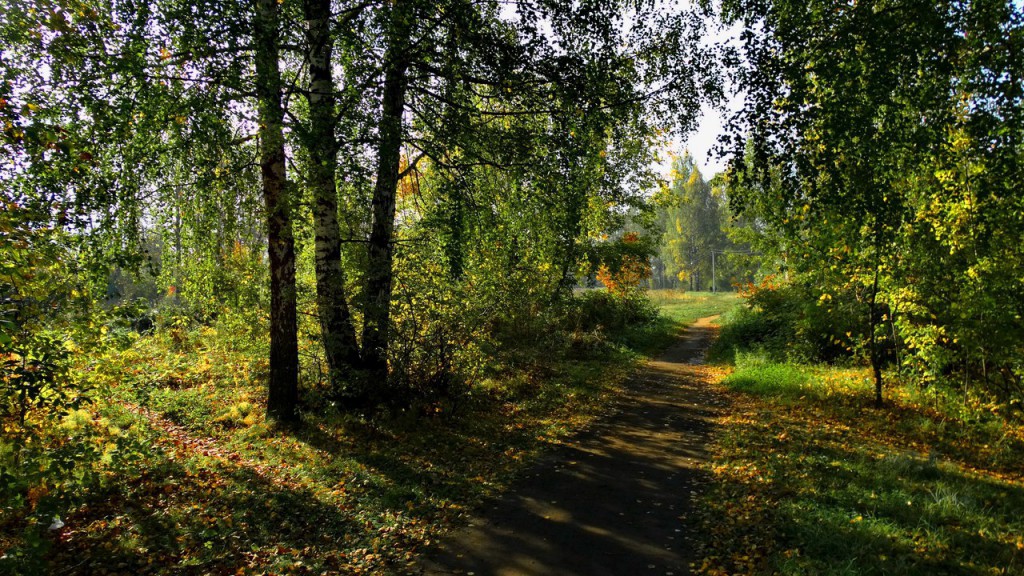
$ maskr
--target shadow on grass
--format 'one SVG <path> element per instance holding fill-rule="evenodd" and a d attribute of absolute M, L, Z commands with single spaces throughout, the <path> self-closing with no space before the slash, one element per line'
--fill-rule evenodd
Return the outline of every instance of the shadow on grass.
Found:
<path fill-rule="evenodd" d="M 78 514 L 68 518 L 64 535 L 54 550 L 49 574 L 129 573 L 134 574 L 236 574 L 251 569 L 287 570 L 303 566 L 312 571 L 341 571 L 351 563 L 366 560 L 349 556 L 352 548 L 369 547 L 381 528 L 373 519 L 357 516 L 345 503 L 328 501 L 325 495 L 289 482 L 273 482 L 258 471 L 241 466 L 203 465 L 165 460 L 129 481 L 96 493 Z"/>
<path fill-rule="evenodd" d="M 371 425 L 349 425 L 344 427 L 343 439 L 333 435 L 331 423 L 306 426 L 293 431 L 293 437 L 344 465 L 346 469 L 332 471 L 339 477 L 350 475 L 353 464 L 367 472 L 366 496 L 378 499 L 375 508 L 405 509 L 413 512 L 438 513 L 425 510 L 444 501 L 474 502 L 485 496 L 489 490 L 476 477 L 490 477 L 498 466 L 494 459 L 506 450 L 531 444 L 526 437 L 528 430 L 505 429 L 495 418 L 485 421 L 479 421 L 471 428 L 447 421 L 423 419 L 403 421 L 381 422 Z M 329 467 L 325 466 L 318 474 L 331 474 Z"/>
<path fill-rule="evenodd" d="M 493 417 L 455 423 L 442 420 L 413 419 L 336 428 L 342 438 L 331 435 L 332 427 L 312 425 L 275 430 L 264 448 L 273 446 L 278 433 L 308 446 L 305 460 L 297 460 L 286 439 L 280 455 L 270 452 L 253 462 L 241 458 L 213 460 L 192 450 L 181 460 L 155 455 L 134 474 L 93 493 L 82 510 L 66 520 L 67 526 L 44 573 L 63 574 L 129 573 L 231 574 L 248 569 L 289 573 L 406 573 L 406 562 L 429 535 L 438 519 L 492 495 L 492 483 L 508 448 L 536 446 L 536 427 L 507 427 L 508 420 Z"/>
<path fill-rule="evenodd" d="M 540 351 L 546 370 L 533 389 L 504 398 L 480 398 L 454 421 L 399 421 L 338 428 L 327 423 L 253 439 L 252 452 L 239 446 L 247 441 L 212 421 L 216 397 L 188 388 L 158 397 L 151 408 L 184 425 L 190 433 L 216 438 L 208 445 L 226 448 L 216 459 L 184 445 L 179 461 L 157 455 L 134 472 L 110 479 L 110 485 L 91 488 L 83 508 L 68 518 L 48 563 L 50 574 L 130 573 L 135 574 L 234 574 L 242 570 L 307 573 L 402 573 L 403 563 L 439 525 L 437 520 L 495 495 L 508 478 L 562 431 L 551 430 L 600 407 L 597 397 L 611 389 L 640 349 L 675 333 L 675 324 L 662 320 L 649 326 L 632 328 L 609 348 L 576 357 L 553 357 L 549 351 Z M 660 450 L 668 454 L 674 447 L 665 444 Z"/>
<path fill-rule="evenodd" d="M 1024 574 L 1024 521 L 1018 512 L 1024 508 L 1024 486 L 1019 481 L 1005 480 L 998 475 L 971 470 L 934 454 L 930 457 L 865 435 L 863 430 L 874 425 L 871 417 L 856 419 L 821 406 L 787 407 L 769 404 L 745 424 L 732 424 L 724 440 L 733 466 L 752 466 L 771 480 L 764 486 L 751 485 L 749 479 L 725 474 L 721 494 L 758 493 L 765 511 L 762 525 L 736 528 L 771 535 L 777 542 L 764 570 L 784 574 Z"/>

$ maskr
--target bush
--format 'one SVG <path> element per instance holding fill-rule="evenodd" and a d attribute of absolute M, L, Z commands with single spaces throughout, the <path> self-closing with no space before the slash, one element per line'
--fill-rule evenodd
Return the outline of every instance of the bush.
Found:
<path fill-rule="evenodd" d="M 565 328 L 572 333 L 583 333 L 597 331 L 612 333 L 620 331 L 631 326 L 649 324 L 658 318 L 658 310 L 643 293 L 630 293 L 620 296 L 604 290 L 588 290 L 574 297 L 567 311 Z"/>
<path fill-rule="evenodd" d="M 488 339 L 484 327 L 491 309 L 483 298 L 471 299 L 465 283 L 447 276 L 438 260 L 414 253 L 404 254 L 406 268 L 396 279 L 388 362 L 391 370 L 391 385 L 394 389 L 386 397 L 392 408 L 411 408 L 432 414 L 452 412 L 479 376 L 484 361 L 481 347 Z"/>
<path fill-rule="evenodd" d="M 726 314 L 722 319 L 723 326 L 707 357 L 714 362 L 736 363 L 736 356 L 746 351 L 756 350 L 776 360 L 785 359 L 785 345 L 787 341 L 785 334 L 784 325 L 761 311 L 745 306 L 734 309 Z"/>
<path fill-rule="evenodd" d="M 729 317 L 711 354 L 712 358 L 724 361 L 734 361 L 737 352 L 757 350 L 780 362 L 788 360 L 807 363 L 824 362 L 832 363 L 850 361 L 860 353 L 854 343 L 863 342 L 864 318 L 865 312 L 852 293 L 827 294 L 808 284 L 796 282 L 776 285 L 770 279 L 757 286 L 749 286 L 746 292 L 748 307 L 737 310 Z"/>
<path fill-rule="evenodd" d="M 90 391 L 69 369 L 71 352 L 57 335 L 42 330 L 35 332 L 23 331 L 0 347 L 0 498 L 9 514 L 7 521 L 13 520 L 22 527 L 23 548 L 8 550 L 4 557 L 16 572 L 32 573 L 48 550 L 49 540 L 44 537 L 55 518 L 64 513 L 80 495 L 81 486 L 93 482 L 102 444 L 94 442 L 99 427 L 93 425 L 92 416 L 82 408 L 91 402 Z"/>
<path fill-rule="evenodd" d="M 242 401 L 230 406 L 214 419 L 214 422 L 228 428 L 251 426 L 257 421 L 258 416 L 255 408 L 250 402 Z"/>

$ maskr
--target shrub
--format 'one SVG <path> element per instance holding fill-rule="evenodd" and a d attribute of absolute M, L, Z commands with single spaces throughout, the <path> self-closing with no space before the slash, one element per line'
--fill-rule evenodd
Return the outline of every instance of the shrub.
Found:
<path fill-rule="evenodd" d="M 255 407 L 249 402 L 243 401 L 232 405 L 218 415 L 214 420 L 214 422 L 228 428 L 250 426 L 256 422 L 257 416 Z"/>
<path fill-rule="evenodd" d="M 650 302 L 645 293 L 637 292 L 621 296 L 605 290 L 588 290 L 574 297 L 567 310 L 565 328 L 572 333 L 579 333 L 596 331 L 617 332 L 629 326 L 647 324 L 654 321 L 658 316 L 658 308 Z"/>
<path fill-rule="evenodd" d="M 640 286 L 642 282 L 650 277 L 652 273 L 650 259 L 653 254 L 653 246 L 651 238 L 645 238 L 634 232 L 627 232 L 620 238 L 594 248 L 592 258 L 597 261 L 597 278 L 607 289 L 612 294 L 618 297 L 630 297 L 641 291 Z"/>
<path fill-rule="evenodd" d="M 839 362 L 852 360 L 861 352 L 853 343 L 862 342 L 863 316 L 866 312 L 858 303 L 853 293 L 827 294 L 804 282 L 776 283 L 769 278 L 757 286 L 749 285 L 745 291 L 749 306 L 737 311 L 728 320 L 710 357 L 732 362 L 737 351 L 759 350 L 777 361 L 791 360 L 799 362 Z"/>
<path fill-rule="evenodd" d="M 413 407 L 429 413 L 450 412 L 478 378 L 484 361 L 481 346 L 488 338 L 484 328 L 490 311 L 485 299 L 469 297 L 465 284 L 446 275 L 437 260 L 423 258 L 415 254 L 407 254 L 407 269 L 397 278 L 392 315 L 391 344 L 388 349 L 392 391 L 385 397 L 397 408 Z"/>

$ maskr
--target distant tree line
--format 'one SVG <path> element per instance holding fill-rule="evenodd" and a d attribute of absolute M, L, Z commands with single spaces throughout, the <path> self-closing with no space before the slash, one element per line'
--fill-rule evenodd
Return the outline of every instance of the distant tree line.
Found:
<path fill-rule="evenodd" d="M 733 218 L 729 210 L 727 193 L 722 178 L 705 179 L 688 151 L 673 158 L 668 185 L 654 197 L 657 228 L 663 235 L 657 252 L 652 261 L 652 277 L 649 284 L 654 288 L 669 288 L 705 291 L 732 291 L 753 281 L 761 263 L 751 251 L 749 242 L 745 241 L 744 223 Z"/>

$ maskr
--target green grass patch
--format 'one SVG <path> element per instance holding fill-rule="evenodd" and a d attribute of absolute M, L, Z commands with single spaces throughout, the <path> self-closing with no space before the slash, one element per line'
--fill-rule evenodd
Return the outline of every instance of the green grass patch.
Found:
<path fill-rule="evenodd" d="M 687 325 L 700 318 L 727 313 L 742 303 L 740 296 L 734 292 L 691 292 L 675 290 L 652 290 L 648 292 L 650 300 L 660 309 L 662 315 L 669 320 L 680 324 Z"/>
<path fill-rule="evenodd" d="M 657 352 L 669 345 L 684 327 L 701 318 L 727 314 L 743 302 L 737 294 L 730 292 L 713 293 L 709 292 L 692 292 L 664 289 L 666 290 L 651 290 L 647 293 L 651 301 L 659 310 L 659 317 L 654 323 L 633 328 L 632 333 L 625 336 L 627 342 L 634 348 L 647 353 Z"/>
<path fill-rule="evenodd" d="M 735 369 L 722 379 L 723 391 L 732 398 L 732 406 L 720 422 L 709 471 L 714 479 L 701 501 L 704 517 L 702 560 L 696 567 L 703 574 L 857 575 L 862 574 L 1024 574 L 1024 427 L 1011 422 L 956 413 L 932 393 L 894 383 L 887 390 L 887 406 L 878 410 L 870 404 L 871 377 L 866 368 L 786 363 L 759 348 L 755 346 L 734 348 Z"/>
<path fill-rule="evenodd" d="M 819 388 L 812 383 L 812 378 L 800 366 L 790 363 L 783 363 L 770 361 L 762 355 L 754 353 L 740 353 L 737 357 L 737 363 L 735 371 L 723 380 L 723 384 L 734 390 L 747 393 L 779 398 L 794 399 L 804 398 L 808 395 L 815 395 Z"/>

